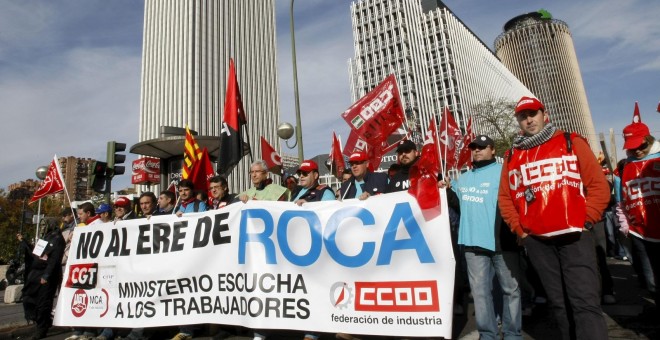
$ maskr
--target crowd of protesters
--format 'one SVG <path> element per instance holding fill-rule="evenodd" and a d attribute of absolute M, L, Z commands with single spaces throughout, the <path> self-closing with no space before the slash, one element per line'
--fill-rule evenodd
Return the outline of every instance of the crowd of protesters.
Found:
<path fill-rule="evenodd" d="M 641 285 L 658 301 L 656 285 L 660 271 L 660 195 L 656 188 L 660 172 L 660 143 L 651 135 L 647 126 L 638 121 L 623 128 L 627 157 L 612 171 L 607 171 L 597 160 L 584 138 L 574 133 L 562 131 L 553 126 L 545 106 L 536 98 L 522 97 L 513 111 L 521 132 L 503 158 L 503 164 L 496 162 L 494 141 L 487 135 L 477 135 L 468 146 L 472 156 L 472 167 L 453 180 L 438 178 L 438 187 L 447 189 L 452 241 L 456 260 L 455 313 L 461 315 L 469 290 L 474 303 L 476 323 L 481 339 L 522 339 L 523 315 L 529 315 L 535 303 L 547 303 L 553 314 L 563 339 L 607 339 L 607 328 L 600 304 L 616 304 L 615 292 L 605 258 L 611 256 L 631 262 L 639 275 Z M 83 203 L 75 210 L 64 208 L 60 229 L 49 224 L 37 252 L 18 235 L 30 266 L 24 290 L 25 317 L 36 322 L 37 330 L 34 339 L 43 338 L 52 324 L 51 313 L 54 298 L 65 268 L 75 224 L 73 216 L 77 213 L 78 226 L 168 214 L 179 216 L 189 213 L 208 211 L 251 200 L 286 201 L 299 205 L 318 201 L 352 199 L 366 200 L 371 196 L 406 190 L 410 187 L 410 169 L 419 159 L 420 153 L 413 141 L 403 140 L 396 148 L 398 163 L 387 173 L 372 172 L 368 166 L 368 154 L 355 151 L 349 158 L 349 168 L 344 170 L 338 191 L 319 183 L 319 167 L 314 161 L 306 160 L 299 165 L 296 174 L 283 179 L 284 187 L 272 182 L 265 161 L 254 161 L 250 168 L 251 187 L 238 194 L 229 193 L 227 178 L 220 176 L 209 179 L 208 194 L 195 192 L 192 181 L 183 180 L 178 183 L 178 199 L 172 191 L 142 193 L 136 203 L 125 197 L 119 197 L 111 205 L 104 203 L 95 208 L 91 203 Z M 124 338 L 133 340 L 149 338 L 156 330 L 139 328 L 130 330 L 77 328 L 67 340 Z M 229 333 L 215 325 L 185 325 L 179 327 L 172 340 L 187 340 L 202 329 L 220 339 Z M 256 339 L 266 339 L 270 331 L 262 329 L 250 331 Z M 317 340 L 319 333 L 304 332 L 304 340 Z M 337 333 L 339 339 L 359 339 L 353 334 Z"/>

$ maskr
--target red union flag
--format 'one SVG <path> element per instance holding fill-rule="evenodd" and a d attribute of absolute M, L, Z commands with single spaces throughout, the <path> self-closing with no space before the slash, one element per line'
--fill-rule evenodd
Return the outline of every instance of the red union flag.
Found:
<path fill-rule="evenodd" d="M 442 155 L 445 162 L 445 169 L 455 168 L 458 162 L 458 145 L 462 142 L 463 138 L 462 134 L 457 124 L 448 108 L 445 108 L 441 119 L 440 126 L 441 132 L 439 137 L 439 141 L 441 144 L 443 150 Z"/>
<path fill-rule="evenodd" d="M 440 163 L 438 147 L 438 140 L 435 119 L 433 118 L 429 123 L 429 128 L 426 135 L 419 160 L 410 168 L 410 187 L 407 192 L 415 197 L 426 219 L 430 219 L 436 216 L 440 213 L 440 195 L 437 186 L 437 179 L 440 168 Z"/>
<path fill-rule="evenodd" d="M 47 174 L 45 178 L 40 186 L 34 194 L 32 198 L 29 203 L 32 203 L 46 196 L 57 193 L 64 190 L 64 185 L 62 176 L 59 164 L 56 155 L 55 155 L 49 166 Z"/>
<path fill-rule="evenodd" d="M 342 175 L 345 168 L 344 158 L 341 151 L 341 145 L 334 131 L 333 133 L 333 139 L 330 152 L 328 161 L 332 172 L 335 177 L 342 180 Z"/>
<path fill-rule="evenodd" d="M 472 166 L 471 154 L 471 150 L 469 148 L 469 144 L 474 140 L 475 136 L 472 130 L 472 118 L 469 116 L 466 131 L 466 133 L 463 139 L 461 148 L 460 148 L 458 160 L 457 168 L 460 169 L 465 165 Z"/>
<path fill-rule="evenodd" d="M 281 174 L 282 166 L 282 161 L 280 155 L 276 151 L 272 145 L 261 135 L 261 142 L 262 158 L 266 163 L 268 167 L 269 171 L 275 174 Z"/>
<path fill-rule="evenodd" d="M 208 190 L 209 186 L 209 180 L 216 175 L 210 160 L 206 146 L 204 147 L 200 159 L 196 162 L 191 175 L 189 179 L 193 182 L 194 190 L 203 191 Z"/>
<path fill-rule="evenodd" d="M 405 119 L 404 111 L 401 102 L 398 89 L 394 75 L 390 75 L 380 84 L 346 110 L 342 115 L 344 119 L 355 132 L 368 143 L 370 147 L 379 146 L 383 142 L 395 131 L 400 127 Z"/>

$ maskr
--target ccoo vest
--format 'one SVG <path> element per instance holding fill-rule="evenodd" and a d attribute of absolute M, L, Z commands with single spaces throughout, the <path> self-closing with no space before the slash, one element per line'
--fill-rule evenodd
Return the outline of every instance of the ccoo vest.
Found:
<path fill-rule="evenodd" d="M 586 220 L 586 205 L 580 173 L 578 160 L 571 147 L 571 140 L 573 136 L 566 138 L 561 134 L 557 134 L 548 141 L 534 148 L 527 150 L 515 149 L 509 157 L 508 164 L 508 182 L 513 201 L 520 218 L 520 223 L 524 231 L 528 234 L 547 237 L 573 232 L 581 231 Z"/>
<path fill-rule="evenodd" d="M 649 159 L 629 162 L 625 165 L 621 179 L 622 187 L 622 195 L 625 212 L 629 219 L 630 232 L 639 237 L 648 241 L 660 242 L 660 157 Z"/>

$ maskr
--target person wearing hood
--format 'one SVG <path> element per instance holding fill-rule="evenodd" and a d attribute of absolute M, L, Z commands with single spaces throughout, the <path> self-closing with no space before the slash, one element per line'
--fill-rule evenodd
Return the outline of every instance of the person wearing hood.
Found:
<path fill-rule="evenodd" d="M 615 178 L 614 183 L 615 194 L 617 201 L 617 214 L 620 224 L 620 231 L 631 238 L 633 262 L 640 261 L 646 287 L 653 296 L 657 305 L 660 300 L 660 294 L 657 285 L 660 281 L 660 192 L 656 188 L 660 180 L 660 142 L 651 135 L 648 126 L 640 122 L 635 122 L 623 128 L 624 146 L 628 157 L 618 168 L 618 174 Z"/>

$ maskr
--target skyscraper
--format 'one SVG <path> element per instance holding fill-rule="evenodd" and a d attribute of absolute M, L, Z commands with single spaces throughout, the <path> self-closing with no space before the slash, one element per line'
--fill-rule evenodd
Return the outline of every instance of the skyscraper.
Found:
<path fill-rule="evenodd" d="M 355 50 L 355 56 L 349 63 L 352 98 L 354 102 L 364 95 L 390 74 L 395 74 L 408 119 L 414 120 L 416 126 L 425 129 L 433 115 L 439 116 L 446 106 L 450 109 L 460 126 L 464 128 L 468 117 L 473 114 L 476 107 L 483 102 L 502 100 L 516 102 L 520 97 L 531 93 L 498 59 L 490 49 L 439 0 L 363 0 L 352 3 L 351 9 Z M 476 132 L 487 132 L 488 128 L 475 121 Z"/>
<path fill-rule="evenodd" d="M 567 131 L 575 131 L 587 138 L 592 149 L 596 152 L 600 149 L 596 135 L 579 66 L 570 31 L 568 26 L 565 22 L 554 19 L 547 11 L 541 10 L 515 17 L 504 25 L 504 31 L 495 41 L 496 53 L 502 61 L 545 105 L 550 114 L 551 121 L 557 127 Z"/>
<path fill-rule="evenodd" d="M 230 57 L 234 59 L 240 88 L 248 122 L 248 137 L 256 160 L 260 155 L 260 135 L 277 145 L 276 126 L 279 119 L 279 100 L 277 88 L 277 66 L 275 44 L 275 16 L 273 0 L 248 1 L 235 0 L 215 1 L 171 1 L 145 0 L 145 9 L 141 89 L 139 142 L 159 139 L 161 126 L 171 126 L 181 128 L 187 125 L 201 136 L 219 136 L 224 106 Z M 249 186 L 249 156 L 234 169 L 230 179 L 230 188 L 237 192 Z"/>

